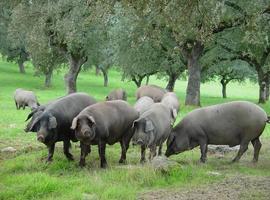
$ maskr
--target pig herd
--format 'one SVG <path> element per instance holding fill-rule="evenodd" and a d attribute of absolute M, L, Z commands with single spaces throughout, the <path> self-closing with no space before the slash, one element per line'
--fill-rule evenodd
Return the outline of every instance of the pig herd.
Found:
<path fill-rule="evenodd" d="M 205 163 L 207 156 L 207 144 L 236 146 L 240 144 L 240 148 L 233 161 L 238 161 L 247 149 L 250 141 L 254 148 L 254 154 L 253 161 L 257 162 L 261 145 L 259 138 L 268 122 L 269 124 L 269 118 L 263 109 L 252 103 L 245 101 L 237 101 L 195 109 L 189 113 L 175 126 L 174 126 L 180 107 L 179 101 L 175 93 L 167 91 L 155 85 L 146 85 L 137 89 L 136 96 L 137 100 L 134 106 L 129 105 L 126 101 L 128 96 L 123 89 L 118 89 L 113 91 L 106 97 L 104 102 L 98 102 L 92 97 L 85 93 L 74 93 L 51 101 L 43 106 L 39 104 L 36 97 L 32 91 L 28 91 L 21 89 L 15 90 L 14 98 L 17 110 L 28 105 L 32 110 L 25 121 L 28 121 L 25 130 L 27 132 L 36 132 L 38 141 L 44 143 L 48 148 L 48 154 L 47 161 L 52 161 L 56 142 L 63 141 L 63 151 L 68 160 L 74 160 L 73 156 L 69 151 L 72 142 L 80 141 L 81 152 L 79 166 L 85 166 L 85 158 L 91 151 L 91 145 L 97 145 L 100 159 L 100 168 L 106 168 L 107 164 L 105 153 L 107 144 L 112 145 L 119 142 L 121 146 L 121 154 L 119 163 L 126 163 L 126 154 L 130 143 L 141 146 L 141 163 L 146 161 L 145 155 L 148 148 L 150 150 L 149 159 L 150 160 L 157 155 L 161 155 L 163 143 L 167 140 L 167 147 L 165 155 L 168 157 L 199 146 L 201 151 L 201 156 L 200 161 Z"/>

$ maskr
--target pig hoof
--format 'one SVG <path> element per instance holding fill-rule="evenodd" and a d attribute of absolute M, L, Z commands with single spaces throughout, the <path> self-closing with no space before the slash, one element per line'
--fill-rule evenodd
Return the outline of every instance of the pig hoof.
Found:
<path fill-rule="evenodd" d="M 79 165 L 81 168 L 85 167 L 86 163 L 85 165 L 85 162 L 81 162 L 80 160 Z"/>
<path fill-rule="evenodd" d="M 200 163 L 205 163 L 206 161 L 206 159 L 200 159 Z"/>
<path fill-rule="evenodd" d="M 51 159 L 48 158 L 46 161 L 46 163 L 50 163 L 54 160 L 50 158 Z"/>
<path fill-rule="evenodd" d="M 67 157 L 68 160 L 70 161 L 74 161 L 74 159 L 72 155 L 71 157 Z"/>
<path fill-rule="evenodd" d="M 254 159 L 252 161 L 254 164 L 258 162 L 258 160 Z"/>
<path fill-rule="evenodd" d="M 146 161 L 146 159 L 141 159 L 140 162 L 142 164 L 144 164 Z"/>
<path fill-rule="evenodd" d="M 104 169 L 107 168 L 107 163 L 105 162 L 103 163 L 101 163 L 100 168 Z"/>
<path fill-rule="evenodd" d="M 74 159 L 72 154 L 66 154 L 66 156 L 69 161 L 73 161 Z"/>
<path fill-rule="evenodd" d="M 127 164 L 127 161 L 123 159 L 120 159 L 119 162 L 121 164 Z"/>

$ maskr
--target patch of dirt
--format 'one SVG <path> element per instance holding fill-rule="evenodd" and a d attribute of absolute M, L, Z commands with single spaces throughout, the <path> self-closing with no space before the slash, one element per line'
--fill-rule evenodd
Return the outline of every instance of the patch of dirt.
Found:
<path fill-rule="evenodd" d="M 161 199 L 172 200 L 179 200 L 177 199 L 186 200 L 199 200 L 197 199 L 204 200 L 229 200 L 248 199 L 252 200 L 255 199 L 266 200 L 270 199 L 270 177 L 250 176 L 239 176 L 228 178 L 220 182 L 213 184 L 205 186 L 198 187 L 193 189 L 184 190 L 184 189 L 165 190 L 161 190 L 149 192 L 140 195 L 138 199 L 143 200 L 157 200 Z"/>

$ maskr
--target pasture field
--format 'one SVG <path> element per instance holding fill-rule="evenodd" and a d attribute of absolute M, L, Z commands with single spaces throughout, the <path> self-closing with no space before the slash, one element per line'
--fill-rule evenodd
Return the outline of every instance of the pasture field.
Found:
<path fill-rule="evenodd" d="M 228 195 L 237 195 L 232 197 L 247 199 L 269 199 L 270 193 L 270 125 L 267 126 L 262 136 L 262 148 L 258 164 L 252 164 L 253 149 L 251 144 L 239 163 L 231 164 L 231 160 L 236 152 L 228 153 L 223 156 L 209 154 L 207 163 L 202 165 L 198 162 L 200 154 L 198 148 L 169 158 L 180 164 L 166 172 L 153 169 L 150 164 L 141 165 L 139 161 L 140 157 L 140 149 L 131 145 L 127 155 L 128 165 L 119 165 L 118 160 L 120 156 L 120 145 L 107 146 L 106 154 L 109 167 L 105 170 L 99 169 L 99 160 L 96 146 L 92 147 L 92 151 L 86 160 L 87 166 L 82 169 L 78 166 L 80 151 L 78 143 L 73 143 L 71 151 L 75 158 L 74 162 L 67 161 L 62 151 L 62 143 L 58 143 L 54 156 L 54 161 L 48 165 L 44 160 L 47 155 L 47 148 L 38 142 L 34 133 L 24 133 L 26 115 L 30 112 L 29 108 L 17 111 L 13 99 L 13 93 L 16 88 L 33 89 L 42 105 L 52 99 L 65 95 L 66 91 L 64 85 L 64 70 L 54 74 L 52 87 L 48 89 L 43 86 L 43 77 L 33 77 L 34 72 L 29 64 L 26 68 L 27 73 L 23 75 L 18 73 L 17 65 L 0 60 L 0 150 L 11 145 L 18 150 L 14 153 L 8 153 L 0 152 L 0 200 L 15 199 L 110 199 L 186 199 L 189 191 L 199 199 L 208 199 L 212 197 L 216 199 L 228 199 Z M 94 96 L 97 100 L 102 101 L 111 89 L 122 87 L 127 91 L 129 103 L 134 104 L 136 86 L 131 82 L 120 82 L 121 76 L 119 72 L 115 70 L 109 71 L 109 87 L 103 87 L 103 76 L 96 76 L 94 71 L 82 71 L 78 78 L 78 91 L 82 91 Z M 212 82 L 201 85 L 201 104 L 205 106 L 235 100 L 245 100 L 257 102 L 258 92 L 258 86 L 251 83 L 242 84 L 236 83 L 229 84 L 227 93 L 229 98 L 225 100 L 221 98 L 221 85 L 217 82 Z M 177 122 L 194 107 L 184 107 L 185 92 L 187 82 L 178 80 L 175 89 L 182 105 Z M 158 80 L 151 76 L 149 84 L 156 84 L 164 87 L 166 84 L 165 80 Z M 270 106 L 268 102 L 262 106 L 270 115 Z"/>

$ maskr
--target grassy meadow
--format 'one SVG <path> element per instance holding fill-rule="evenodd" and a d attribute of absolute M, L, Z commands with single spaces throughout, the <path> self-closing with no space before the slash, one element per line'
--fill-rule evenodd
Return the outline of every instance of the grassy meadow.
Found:
<path fill-rule="evenodd" d="M 168 172 L 154 170 L 149 163 L 142 166 L 139 162 L 140 156 L 140 149 L 131 145 L 127 155 L 128 165 L 118 165 L 120 154 L 120 145 L 107 146 L 106 154 L 109 167 L 105 170 L 99 169 L 99 159 L 96 146 L 92 146 L 92 151 L 86 160 L 87 167 L 81 169 L 78 165 L 80 151 L 78 143 L 73 143 L 71 151 L 75 158 L 74 162 L 68 162 L 62 151 L 62 143 L 58 143 L 54 156 L 54 161 L 49 164 L 45 163 L 47 152 L 46 146 L 37 142 L 35 133 L 25 133 L 23 130 L 26 124 L 25 119 L 30 110 L 28 107 L 24 110 L 17 111 L 13 99 L 13 93 L 16 88 L 33 89 L 42 105 L 52 99 L 65 95 L 64 76 L 64 70 L 54 74 L 52 87 L 48 89 L 43 87 L 44 77 L 34 77 L 32 68 L 29 63 L 26 68 L 27 73 L 23 75 L 18 73 L 18 67 L 14 64 L 0 60 L 0 149 L 11 146 L 18 150 L 14 153 L 8 153 L 0 152 L 0 200 L 15 199 L 119 199 L 135 199 L 140 195 L 146 192 L 162 189 L 188 189 L 217 182 L 231 176 L 242 175 L 270 177 L 270 124 L 266 128 L 262 137 L 262 148 L 259 161 L 256 165 L 251 162 L 253 155 L 253 149 L 251 145 L 238 164 L 229 163 L 236 153 L 228 153 L 222 158 L 209 154 L 207 163 L 202 165 L 198 162 L 200 154 L 198 148 L 169 158 L 176 161 L 180 164 Z M 128 92 L 128 102 L 134 105 L 136 85 L 132 82 L 121 82 L 121 74 L 115 70 L 110 70 L 109 75 L 109 87 L 103 87 L 103 77 L 95 75 L 94 71 L 82 71 L 77 80 L 78 91 L 83 91 L 102 101 L 111 89 L 122 87 Z M 258 86 L 251 83 L 240 84 L 236 83 L 229 84 L 227 93 L 228 97 L 225 101 L 221 96 L 221 85 L 217 82 L 212 82 L 201 85 L 201 105 L 205 106 L 235 100 L 248 100 L 256 103 L 258 96 Z M 178 80 L 175 87 L 182 106 L 178 117 L 178 121 L 194 107 L 184 107 L 185 93 L 187 82 Z M 164 87 L 167 81 L 150 77 L 150 84 L 155 84 Z M 270 107 L 268 103 L 262 106 L 270 115 Z M 211 172 L 218 172 L 219 175 L 211 175 Z"/>

